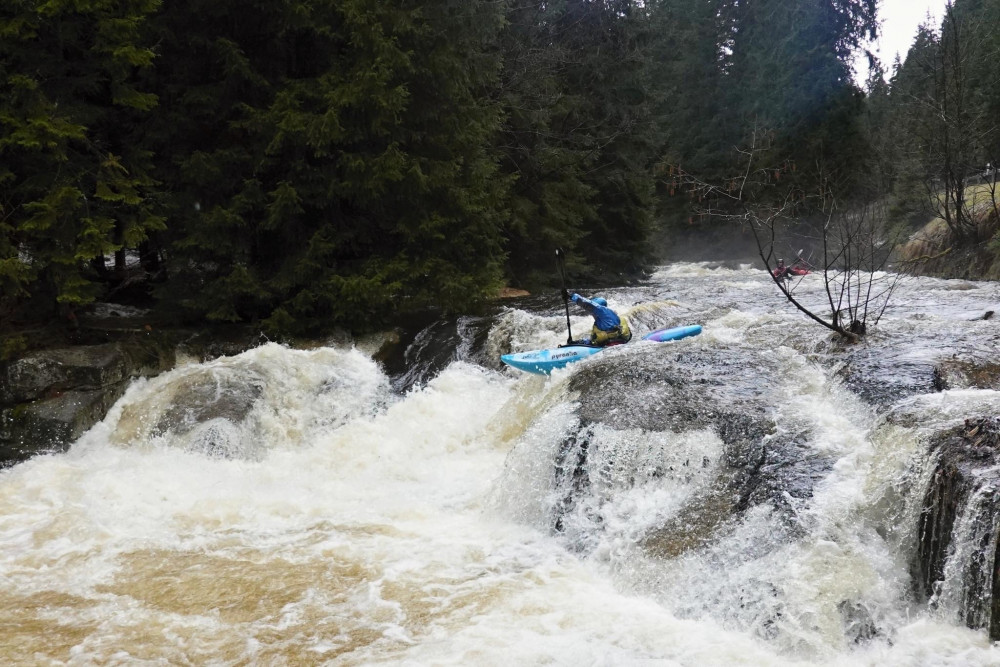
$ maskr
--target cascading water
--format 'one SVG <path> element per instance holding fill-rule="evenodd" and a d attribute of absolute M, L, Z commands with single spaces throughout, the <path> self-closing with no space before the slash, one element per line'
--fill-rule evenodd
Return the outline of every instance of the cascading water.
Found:
<path fill-rule="evenodd" d="M 409 347 L 408 367 L 392 375 L 354 349 L 291 350 L 274 344 L 134 383 L 104 421 L 62 454 L 40 456 L 0 472 L 0 660 L 7 664 L 107 664 L 710 665 L 996 665 L 1000 657 L 985 631 L 964 627 L 970 612 L 981 627 L 989 606 L 964 583 L 982 576 L 997 527 L 976 517 L 996 509 L 994 486 L 978 486 L 956 521 L 942 580 L 923 598 L 914 582 L 923 502 L 940 456 L 928 445 L 934 434 L 1000 408 L 997 391 L 969 388 L 933 392 L 933 363 L 946 357 L 983 358 L 994 349 L 1000 326 L 974 317 L 996 307 L 1000 286 L 917 278 L 904 285 L 877 331 L 856 349 L 844 349 L 782 302 L 766 274 L 752 268 L 681 264 L 665 267 L 644 285 L 610 290 L 605 296 L 642 331 L 700 322 L 702 335 L 673 343 L 637 343 L 609 350 L 545 379 L 497 367 L 500 352 L 554 346 L 566 341 L 565 318 L 558 298 L 519 300 L 495 316 L 435 323 Z M 589 329 L 589 318 L 574 313 L 573 332 Z M 819 276 L 808 276 L 798 289 L 819 290 Z"/>

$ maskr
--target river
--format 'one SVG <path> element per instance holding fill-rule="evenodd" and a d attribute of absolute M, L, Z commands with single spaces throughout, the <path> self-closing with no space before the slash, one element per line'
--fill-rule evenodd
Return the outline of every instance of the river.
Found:
<path fill-rule="evenodd" d="M 3 664 L 340 665 L 999 665 L 1000 653 L 984 631 L 962 627 L 956 583 L 946 581 L 930 603 L 914 594 L 911 575 L 921 497 L 930 468 L 926 435 L 973 414 L 997 414 L 1000 392 L 977 389 L 932 390 L 931 367 L 941 358 L 986 359 L 996 351 L 1000 325 L 981 316 L 1000 305 L 1000 284 L 913 278 L 903 281 L 881 322 L 864 343 L 846 349 L 786 303 L 766 275 L 752 266 L 681 263 L 664 266 L 643 284 L 602 293 L 640 330 L 700 322 L 702 335 L 670 343 L 636 343 L 605 352 L 547 378 L 505 370 L 495 363 L 498 353 L 563 343 L 566 323 L 558 295 L 515 300 L 491 316 L 437 322 L 409 345 L 404 367 L 387 370 L 354 348 L 291 349 L 274 344 L 134 382 L 106 418 L 64 453 L 40 456 L 0 471 L 0 657 Z M 711 417 L 736 405 L 768 427 L 761 438 L 796 453 L 792 462 L 766 460 L 768 475 L 738 502 L 728 497 L 727 438 Z M 592 384 L 611 373 L 626 373 L 628 391 Z M 568 464 L 566 443 L 587 440 L 589 456 Z M 818 298 L 822 278 L 807 275 L 796 289 Z M 669 391 L 691 409 L 677 412 L 674 401 L 655 402 Z M 573 311 L 574 332 L 588 329 L 589 319 Z"/>

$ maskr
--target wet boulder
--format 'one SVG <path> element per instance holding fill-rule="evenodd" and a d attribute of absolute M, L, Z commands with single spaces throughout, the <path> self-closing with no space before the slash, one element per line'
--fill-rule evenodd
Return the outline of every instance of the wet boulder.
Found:
<path fill-rule="evenodd" d="M 864 345 L 838 357 L 839 367 L 835 374 L 854 393 L 870 404 L 883 409 L 888 409 L 902 399 L 917 395 L 930 393 L 935 390 L 934 365 L 932 361 L 918 356 L 912 357 L 907 349 L 890 347 L 869 337 Z"/>
<path fill-rule="evenodd" d="M 265 379 L 247 366 L 196 369 L 163 386 L 160 391 L 143 397 L 125 406 L 112 441 L 123 446 L 157 439 L 170 446 L 222 458 L 255 458 L 261 454 L 260 444 L 250 435 L 257 430 L 255 410 L 264 391 Z"/>
<path fill-rule="evenodd" d="M 598 495 L 610 484 L 617 485 L 616 496 L 645 484 L 651 489 L 670 488 L 678 503 L 676 512 L 666 515 L 639 540 L 651 555 L 671 557 L 708 542 L 715 532 L 753 506 L 766 504 L 776 509 L 792 525 L 796 518 L 789 503 L 811 497 L 815 483 L 830 469 L 832 462 L 807 445 L 808 434 L 779 432 L 772 416 L 769 378 L 781 373 L 776 362 L 764 354 L 720 347 L 705 349 L 691 347 L 678 350 L 650 345 L 620 352 L 612 350 L 581 367 L 571 379 L 570 390 L 579 397 L 580 429 L 561 445 L 555 464 L 557 486 L 561 495 L 554 522 L 557 531 L 569 530 L 574 522 L 588 522 L 576 533 L 585 535 L 600 523 Z"/>
<path fill-rule="evenodd" d="M 401 337 L 398 343 L 387 349 L 387 353 L 379 360 L 392 379 L 392 387 L 403 394 L 411 388 L 427 383 L 454 361 L 467 361 L 495 368 L 500 362 L 496 357 L 485 350 L 493 322 L 492 318 L 476 316 L 458 316 L 434 321 L 411 336 Z"/>
<path fill-rule="evenodd" d="M 394 352 L 401 343 L 401 338 L 399 330 L 390 330 L 361 336 L 355 343 L 358 349 L 376 361 L 382 363 L 386 361 Z"/>
<path fill-rule="evenodd" d="M 933 369 L 933 384 L 935 389 L 939 390 L 976 388 L 996 390 L 1000 388 L 1000 363 L 990 360 L 954 359 L 939 362 Z"/>
<path fill-rule="evenodd" d="M 880 634 L 880 630 L 870 611 L 862 604 L 856 601 L 844 600 L 838 604 L 838 610 L 842 619 L 845 637 L 849 638 L 856 644 L 862 644 L 871 640 Z"/>
<path fill-rule="evenodd" d="M 167 408 L 155 420 L 153 430 L 155 434 L 170 432 L 183 435 L 199 424 L 218 419 L 239 423 L 245 420 L 263 392 L 263 378 L 233 374 L 205 373 L 194 376 L 174 387 L 175 393 Z"/>
<path fill-rule="evenodd" d="M 123 381 L 129 370 L 128 359 L 121 345 L 116 342 L 102 345 L 84 346 L 38 351 L 6 363 L 0 373 L 0 402 L 11 404 L 32 401 L 46 395 L 70 389 L 96 389 Z"/>
<path fill-rule="evenodd" d="M 934 472 L 925 491 L 918 529 L 919 546 L 913 570 L 918 594 L 933 601 L 948 595 L 953 597 L 961 618 L 967 626 L 976 629 L 988 627 L 991 639 L 1000 639 L 1000 579 L 998 571 L 1000 548 L 997 537 L 1000 520 L 1000 417 L 981 417 L 971 419 L 936 436 L 930 443 L 936 459 Z"/>
<path fill-rule="evenodd" d="M 864 338 L 864 344 L 843 349 L 834 354 L 837 375 L 849 389 L 869 403 L 881 409 L 891 410 L 896 403 L 910 397 L 942 390 L 971 388 L 1000 389 L 1000 365 L 990 358 L 958 356 L 946 359 L 936 359 L 926 351 L 940 348 L 940 342 L 935 338 L 937 330 L 932 326 L 914 332 L 912 339 L 905 345 L 877 330 Z"/>
<path fill-rule="evenodd" d="M 39 453 L 60 451 L 79 437 L 102 418 L 124 391 L 125 383 L 118 383 L 108 387 L 92 390 L 60 392 L 49 398 L 0 409 L 0 461 L 18 461 Z"/>
<path fill-rule="evenodd" d="M 0 366 L 0 462 L 21 460 L 37 453 L 63 450 L 94 424 L 103 418 L 107 411 L 122 394 L 130 378 L 142 375 L 153 375 L 173 365 L 174 359 L 171 349 L 151 339 L 35 351 Z"/>

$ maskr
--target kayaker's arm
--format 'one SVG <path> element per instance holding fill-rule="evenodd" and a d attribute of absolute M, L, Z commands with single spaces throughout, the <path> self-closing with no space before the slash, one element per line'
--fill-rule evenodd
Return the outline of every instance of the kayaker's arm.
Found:
<path fill-rule="evenodd" d="M 571 297 L 572 301 L 580 305 L 592 313 L 597 309 L 597 305 L 588 299 L 574 292 Z"/>

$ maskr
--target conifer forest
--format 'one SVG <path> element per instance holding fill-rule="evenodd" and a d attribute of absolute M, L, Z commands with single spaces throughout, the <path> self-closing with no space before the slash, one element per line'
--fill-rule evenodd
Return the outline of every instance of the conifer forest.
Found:
<path fill-rule="evenodd" d="M 494 296 L 502 286 L 534 289 L 554 282 L 554 249 L 565 249 L 573 279 L 595 284 L 637 275 L 681 234 L 728 235 L 724 214 L 735 200 L 782 198 L 799 217 L 822 216 L 835 200 L 843 208 L 885 201 L 892 224 L 908 224 L 932 203 L 955 243 L 991 243 L 995 229 L 984 230 L 963 200 L 968 185 L 995 184 L 1000 140 L 1000 0 L 954 0 L 940 24 L 924 24 L 902 63 L 870 62 L 868 82 L 859 82 L 851 69 L 879 33 L 878 0 L 42 0 L 4 0 L 0 16 L 0 337 L 36 322 L 59 319 L 117 292 L 141 273 L 144 298 L 179 323 L 247 322 L 277 336 L 307 334 L 335 326 L 362 331 L 420 311 L 462 312 Z"/>

